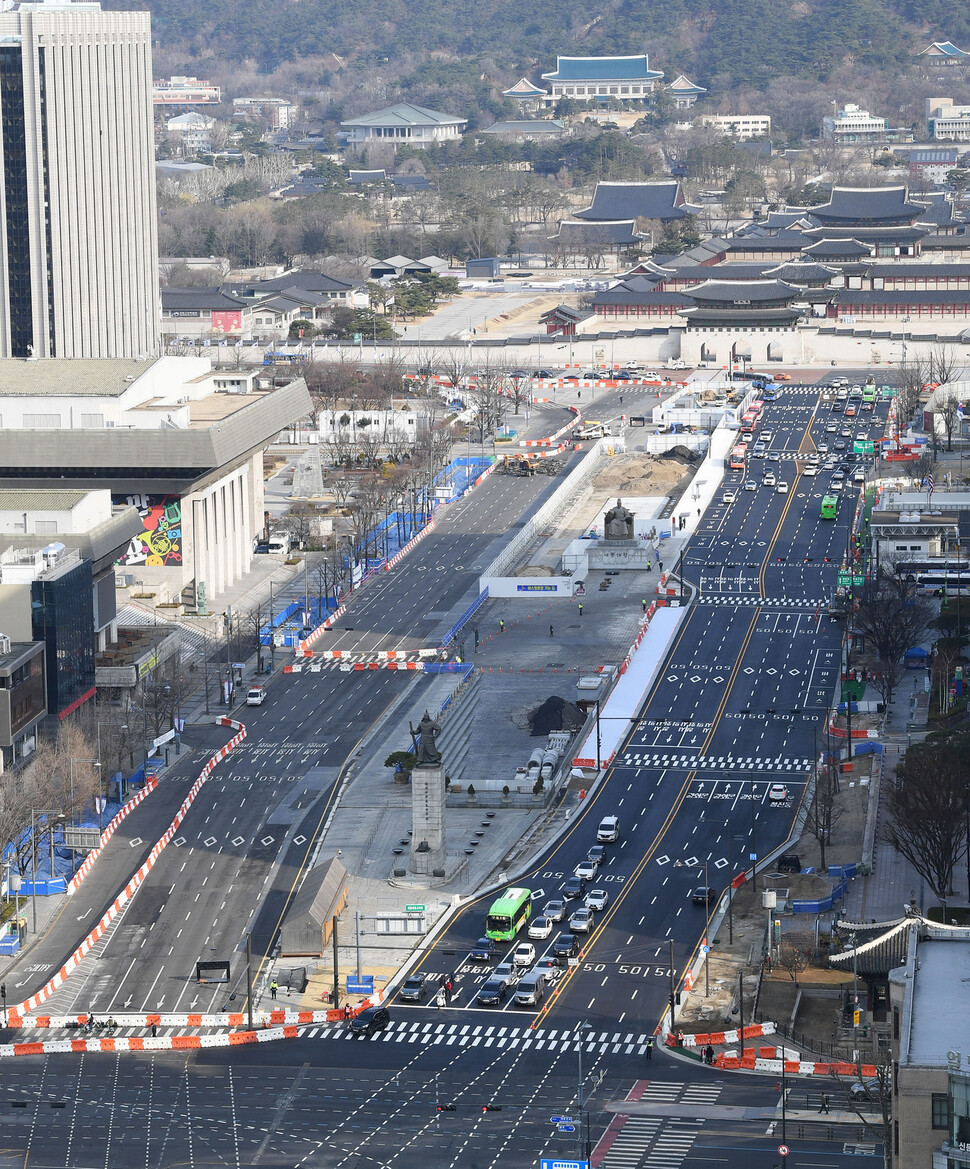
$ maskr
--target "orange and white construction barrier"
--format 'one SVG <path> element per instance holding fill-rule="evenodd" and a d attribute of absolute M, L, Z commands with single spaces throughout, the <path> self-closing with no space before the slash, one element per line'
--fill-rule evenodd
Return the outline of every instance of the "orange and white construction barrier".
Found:
<path fill-rule="evenodd" d="M 158 783 L 157 778 L 153 777 L 145 783 L 143 788 L 134 798 L 127 802 L 110 822 L 101 834 L 99 846 L 88 855 L 68 885 L 66 891 L 68 895 L 73 894 L 77 889 L 93 866 L 117 828 L 133 809 L 156 790 Z"/>

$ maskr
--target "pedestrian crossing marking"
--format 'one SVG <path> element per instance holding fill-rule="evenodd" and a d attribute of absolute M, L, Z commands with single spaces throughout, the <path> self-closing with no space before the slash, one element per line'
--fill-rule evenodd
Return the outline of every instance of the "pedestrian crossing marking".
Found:
<path fill-rule="evenodd" d="M 509 1050 L 523 1046 L 540 1051 L 575 1051 L 579 1045 L 576 1036 L 570 1031 L 548 1032 L 527 1027 L 442 1023 L 424 1023 L 391 1020 L 387 1028 L 370 1036 L 372 1041 L 395 1042 L 417 1042 L 436 1045 L 478 1046 Z M 644 1055 L 648 1038 L 647 1034 L 619 1034 L 605 1032 L 584 1034 L 582 1041 L 583 1052 L 601 1054 Z M 341 1023 L 298 1027 L 298 1037 L 309 1039 L 343 1039 L 356 1038 L 353 1032 Z"/>
<path fill-rule="evenodd" d="M 614 759 L 614 766 L 620 766 L 655 769 L 736 771 L 773 773 L 778 772 L 811 772 L 812 761 L 811 757 L 764 757 L 704 756 L 685 752 L 678 753 L 670 752 L 627 752 Z"/>
<path fill-rule="evenodd" d="M 813 611 L 828 604 L 824 598 L 775 596 L 767 597 L 752 593 L 717 593 L 708 591 L 702 593 L 695 603 L 700 605 L 743 606 L 796 609 Z M 701 581 L 702 589 L 712 589 L 717 582 L 706 585 Z M 721 583 L 729 586 L 733 583 L 729 580 Z"/>

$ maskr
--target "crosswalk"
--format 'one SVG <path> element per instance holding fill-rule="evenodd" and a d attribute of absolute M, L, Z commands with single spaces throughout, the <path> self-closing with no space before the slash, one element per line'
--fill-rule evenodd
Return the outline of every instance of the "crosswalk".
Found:
<path fill-rule="evenodd" d="M 814 611 L 828 604 L 827 599 L 816 597 L 764 596 L 755 593 L 724 593 L 702 592 L 696 603 L 702 605 L 717 605 L 739 607 L 772 607 L 805 609 Z M 721 587 L 730 586 L 731 582 L 721 582 Z M 708 584 L 708 588 L 714 587 Z"/>
<path fill-rule="evenodd" d="M 803 772 L 811 770 L 813 760 L 809 757 L 791 757 L 787 756 L 763 757 L 708 756 L 685 753 L 671 753 L 655 752 L 649 753 L 627 752 L 614 759 L 614 765 L 650 769 L 670 769 L 760 772 Z"/>
<path fill-rule="evenodd" d="M 602 1155 L 594 1151 L 592 1163 L 603 1169 L 679 1169 L 690 1152 L 702 1126 L 702 1121 L 662 1117 L 627 1116 L 622 1118 L 622 1126 L 607 1134 L 600 1146 L 608 1145 Z M 640 1081 L 628 1099 L 657 1106 L 689 1105 L 701 1108 L 715 1103 L 723 1086 L 717 1083 L 662 1081 Z"/>
<path fill-rule="evenodd" d="M 528 1027 L 399 1020 L 391 1020 L 387 1027 L 371 1036 L 371 1041 L 389 1043 L 414 1043 L 460 1048 L 468 1047 L 555 1052 L 576 1052 L 578 1039 L 572 1029 L 534 1030 Z M 648 1034 L 611 1031 L 583 1035 L 582 1047 L 584 1054 L 645 1055 Z M 343 1023 L 299 1027 L 298 1035 L 305 1039 L 334 1040 L 353 1039 L 353 1035 Z"/>

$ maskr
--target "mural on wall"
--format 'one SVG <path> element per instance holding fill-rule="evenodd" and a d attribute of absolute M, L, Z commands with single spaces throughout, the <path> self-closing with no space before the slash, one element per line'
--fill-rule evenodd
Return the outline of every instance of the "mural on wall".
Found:
<path fill-rule="evenodd" d="M 182 565 L 182 530 L 180 497 L 171 495 L 130 494 L 113 497 L 113 503 L 131 505 L 137 507 L 143 523 L 143 531 L 131 539 L 127 550 L 119 559 L 118 563 L 127 566 L 143 565 L 154 567 Z"/>

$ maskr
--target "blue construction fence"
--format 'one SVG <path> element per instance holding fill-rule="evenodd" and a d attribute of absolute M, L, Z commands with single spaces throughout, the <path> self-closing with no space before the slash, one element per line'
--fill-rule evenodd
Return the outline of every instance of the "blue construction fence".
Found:
<path fill-rule="evenodd" d="M 313 597 L 294 600 L 278 613 L 274 613 L 272 620 L 261 627 L 259 639 L 261 645 L 268 646 L 274 643 L 278 646 L 294 647 L 327 618 L 336 608 L 338 604 L 337 598 L 329 597 Z"/>
<path fill-rule="evenodd" d="M 835 907 L 836 903 L 842 900 L 848 887 L 848 881 L 857 875 L 858 867 L 856 863 L 838 866 L 828 866 L 828 876 L 837 882 L 830 895 L 824 899 L 812 900 L 794 900 L 790 902 L 791 913 L 821 914 L 829 912 Z"/>
<path fill-rule="evenodd" d="M 443 637 L 441 643 L 442 648 L 447 647 L 451 641 L 455 639 L 464 627 L 481 607 L 489 597 L 487 586 L 464 612 Z"/>

